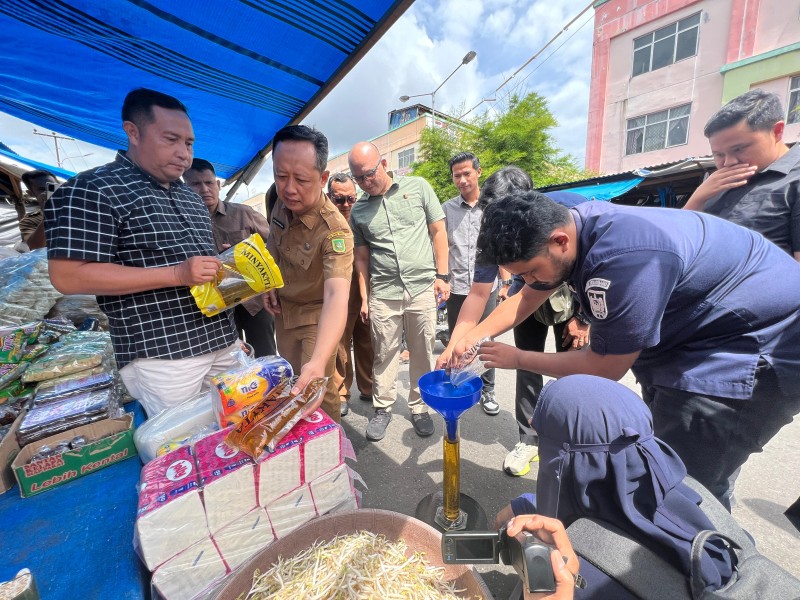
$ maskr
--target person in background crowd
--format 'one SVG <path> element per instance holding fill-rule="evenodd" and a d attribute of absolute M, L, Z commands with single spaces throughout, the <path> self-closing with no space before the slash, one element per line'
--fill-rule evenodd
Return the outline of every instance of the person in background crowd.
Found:
<path fill-rule="evenodd" d="M 340 400 L 334 375 L 338 345 L 345 328 L 351 276 L 353 271 L 353 237 L 347 222 L 323 192 L 329 174 L 326 168 L 328 156 L 328 140 L 322 133 L 310 127 L 294 125 L 279 130 L 273 140 L 273 170 L 278 199 L 270 211 L 270 233 L 267 245 L 281 271 L 285 283 L 283 288 L 265 294 L 265 307 L 274 315 L 278 350 L 300 377 L 292 391 L 299 392 L 314 377 L 329 377 L 321 407 L 334 420 L 340 422 Z"/>
<path fill-rule="evenodd" d="M 550 325 L 541 321 L 540 313 L 545 313 L 553 320 L 558 319 L 553 326 L 557 352 L 581 348 L 588 344 L 588 325 L 579 313 L 569 291 L 561 287 L 534 313 L 513 328 L 515 344 L 520 350 L 544 351 Z M 529 472 L 531 462 L 537 460 L 538 437 L 530 423 L 543 383 L 542 374 L 516 369 L 515 414 L 519 432 L 519 441 L 504 459 L 503 470 L 511 476 L 523 476 Z M 461 336 L 478 323 L 476 316 L 488 300 L 491 284 L 497 279 L 498 273 L 508 278 L 507 272 L 496 265 L 486 265 L 476 264 L 473 284 L 459 314 L 449 345 L 437 360 L 437 368 L 444 368 Z M 478 204 L 483 210 L 497 200 L 512 193 L 529 191 L 533 189 L 533 180 L 526 172 L 515 166 L 508 166 L 499 170 L 486 179 L 482 188 Z M 553 192 L 559 202 L 571 207 L 585 199 L 581 196 L 566 192 Z M 525 284 L 521 277 L 516 276 L 508 281 L 511 286 L 507 293 L 508 298 L 519 292 Z"/>
<path fill-rule="evenodd" d="M 800 144 L 796 144 L 790 151 L 783 138 L 785 125 L 783 108 L 777 95 L 755 88 L 733 99 L 710 118 L 704 129 L 717 170 L 706 178 L 689 199 L 683 208 L 715 215 L 758 232 L 800 261 Z"/>
<path fill-rule="evenodd" d="M 209 214 L 199 197 L 179 180 L 192 161 L 194 132 L 185 106 L 176 98 L 141 87 L 127 94 L 122 109 L 123 128 L 128 138 L 128 150 L 119 152 L 113 162 L 76 175 L 56 190 L 45 207 L 45 222 L 50 280 L 63 294 L 95 294 L 102 310 L 108 317 L 116 361 L 127 390 L 141 402 L 149 417 L 178 404 L 210 385 L 210 377 L 237 366 L 233 352 L 239 348 L 236 330 L 227 311 L 213 317 L 203 316 L 188 287 L 215 280 L 219 267 Z"/>
<path fill-rule="evenodd" d="M 441 206 L 431 186 L 421 177 L 390 176 L 378 148 L 370 142 L 359 142 L 351 150 L 348 157 L 350 169 L 356 181 L 365 193 L 352 208 L 350 221 L 355 241 L 355 263 L 359 276 L 365 279 L 369 301 L 362 306 L 362 315 L 370 320 L 375 357 L 373 373 L 373 403 L 377 411 L 367 426 L 366 438 L 374 442 L 383 438 L 392 416 L 391 410 L 396 398 L 397 376 L 402 331 L 405 331 L 409 352 L 409 373 L 411 384 L 408 403 L 415 432 L 420 436 L 430 436 L 434 431 L 433 422 L 421 398 L 417 382 L 433 365 L 437 300 L 446 301 L 450 294 L 447 238 Z"/>
<path fill-rule="evenodd" d="M 191 189 L 200 196 L 211 216 L 212 229 L 218 254 L 256 232 L 267 242 L 269 231 L 269 223 L 265 217 L 247 205 L 220 201 L 220 183 L 216 176 L 215 169 L 209 161 L 196 158 L 189 169 L 184 173 L 184 180 Z M 255 357 L 260 357 L 277 354 L 274 330 L 274 320 L 271 314 L 264 309 L 263 300 L 258 296 L 234 307 L 233 314 L 238 334 L 253 347 Z"/>
<path fill-rule="evenodd" d="M 361 318 L 360 313 L 363 299 L 367 297 L 365 282 L 354 270 L 351 282 L 346 326 L 340 342 L 337 353 L 335 378 L 337 382 L 341 406 L 341 417 L 349 413 L 350 389 L 355 378 L 362 401 L 372 402 L 372 371 L 374 358 L 369 323 Z M 331 200 L 345 219 L 349 222 L 351 209 L 357 198 L 355 183 L 349 175 L 344 173 L 336 173 L 328 179 L 328 193 Z"/>
<path fill-rule="evenodd" d="M 656 434 L 680 454 L 690 475 L 711 491 L 728 508 L 738 468 L 800 411 L 800 312 L 796 301 L 800 294 L 800 268 L 792 258 L 756 233 L 723 220 L 695 212 L 655 208 L 645 210 L 591 201 L 568 209 L 533 191 L 503 198 L 486 208 L 478 244 L 479 260 L 502 265 L 525 280 L 523 291 L 502 304 L 491 316 L 461 338 L 453 352 L 454 361 L 478 341 L 501 333 L 534 312 L 557 286 L 567 282 L 591 322 L 590 347 L 568 354 L 525 352 L 499 342 L 482 343 L 479 355 L 491 368 L 520 368 L 557 378 L 582 373 L 618 380 L 631 368 L 652 411 Z"/>
<path fill-rule="evenodd" d="M 14 202 L 17 210 L 22 241 L 30 250 L 40 249 L 46 246 L 44 227 L 44 207 L 49 196 L 58 185 L 58 180 L 53 174 L 45 170 L 33 170 L 23 174 L 21 178 L 29 193 L 36 201 L 36 206 L 30 208 L 23 202 Z"/>
<path fill-rule="evenodd" d="M 448 250 L 451 292 L 447 302 L 448 325 L 451 335 L 455 327 L 462 306 L 467 297 L 474 280 L 476 244 L 483 212 L 478 203 L 480 194 L 479 179 L 481 174 L 480 161 L 473 153 L 463 152 L 451 157 L 449 164 L 453 182 L 460 193 L 442 205 L 449 245 Z M 489 415 L 498 415 L 500 408 L 494 395 L 495 371 L 491 369 L 481 376 L 483 384 L 480 402 L 485 413 Z M 498 303 L 498 283 L 495 275 L 480 320 L 486 318 Z M 508 289 L 508 282 L 503 280 L 504 292 Z"/>

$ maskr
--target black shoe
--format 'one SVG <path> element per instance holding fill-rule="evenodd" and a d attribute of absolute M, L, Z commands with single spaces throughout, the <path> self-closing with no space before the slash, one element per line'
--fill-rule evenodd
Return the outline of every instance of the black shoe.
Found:
<path fill-rule="evenodd" d="M 349 406 L 347 402 L 340 402 L 340 416 L 342 417 L 347 415 L 350 411 Z"/>
<path fill-rule="evenodd" d="M 426 413 L 412 414 L 412 421 L 416 434 L 421 437 L 426 437 L 432 435 L 434 432 L 434 424 L 429 414 L 425 412 Z"/>
<path fill-rule="evenodd" d="M 369 396 L 361 393 L 359 397 L 361 401 L 368 402 L 372 402 L 372 396 Z"/>
<path fill-rule="evenodd" d="M 380 408 L 376 410 L 376 414 L 369 422 L 366 429 L 366 439 L 372 441 L 379 441 L 385 436 L 386 430 L 392 418 L 392 413 L 384 409 Z"/>

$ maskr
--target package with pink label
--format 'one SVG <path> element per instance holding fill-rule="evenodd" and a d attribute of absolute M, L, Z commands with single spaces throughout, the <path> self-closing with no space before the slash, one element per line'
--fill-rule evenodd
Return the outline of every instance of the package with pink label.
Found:
<path fill-rule="evenodd" d="M 249 456 L 225 443 L 225 438 L 229 432 L 229 428 L 210 435 L 196 442 L 194 452 L 202 489 L 202 494 L 208 528 L 212 533 L 256 508 L 257 504 L 255 468 L 254 462 Z"/>
<path fill-rule="evenodd" d="M 150 571 L 187 548 L 210 535 L 200 494 L 200 482 L 190 447 L 183 447 L 149 462 L 143 467 L 140 480 L 138 509 L 134 535 L 134 546 L 142 560 Z"/>
<path fill-rule="evenodd" d="M 333 469 L 343 462 L 342 442 L 343 438 L 341 427 L 322 411 L 317 411 L 304 417 L 294 426 L 291 433 L 302 442 L 303 481 L 308 482 Z"/>

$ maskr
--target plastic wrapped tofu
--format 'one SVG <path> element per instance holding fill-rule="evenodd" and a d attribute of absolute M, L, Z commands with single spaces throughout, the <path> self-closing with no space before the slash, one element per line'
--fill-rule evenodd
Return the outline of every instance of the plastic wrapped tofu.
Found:
<path fill-rule="evenodd" d="M 317 411 L 301 419 L 292 430 L 293 435 L 301 440 L 304 477 L 304 482 L 309 482 L 339 465 L 343 460 L 341 447 L 342 439 L 340 426 L 331 419 L 322 411 Z"/>
<path fill-rule="evenodd" d="M 211 381 L 217 393 L 214 404 L 218 422 L 221 428 L 240 423 L 253 405 L 263 400 L 272 389 L 282 381 L 293 376 L 291 365 L 283 358 L 276 356 L 269 356 L 251 359 L 240 353 L 241 366 L 235 370 L 212 377 Z"/>
<path fill-rule="evenodd" d="M 201 499 L 198 475 L 190 447 L 184 447 L 152 461 L 143 467 L 141 475 L 137 516 L 135 527 L 134 546 L 142 560 L 150 571 L 197 542 L 210 536 Z"/>
<path fill-rule="evenodd" d="M 277 539 L 281 539 L 316 516 L 317 516 L 311 492 L 308 485 L 304 485 L 269 504 L 266 508 L 274 532 Z"/>
<path fill-rule="evenodd" d="M 290 431 L 275 447 L 271 452 L 267 451 L 261 454 L 256 461 L 258 496 L 258 502 L 260 506 L 266 506 L 278 498 L 299 487 L 302 483 L 301 441 Z"/>
<path fill-rule="evenodd" d="M 192 286 L 190 290 L 200 310 L 207 316 L 213 316 L 224 310 L 234 307 L 244 301 L 270 290 L 283 287 L 284 283 L 279 269 L 273 258 L 267 250 L 259 233 L 255 233 L 222 252 L 218 257 L 222 264 L 215 281 L 199 285 Z"/>
<path fill-rule="evenodd" d="M 235 570 L 248 559 L 274 541 L 275 537 L 267 514 L 264 508 L 257 508 L 229 524 L 212 536 L 222 556 L 231 570 Z"/>
<path fill-rule="evenodd" d="M 164 600 L 193 600 L 211 589 L 227 572 L 225 565 L 214 543 L 210 539 L 206 538 L 182 551 L 176 556 L 160 566 L 153 575 L 151 585 Z"/>
<path fill-rule="evenodd" d="M 32 362 L 21 378 L 27 383 L 43 381 L 93 368 L 101 365 L 112 357 L 113 353 L 109 334 L 102 332 L 75 332 L 65 335 L 58 343 L 52 345 L 47 353 Z M 92 337 L 76 334 L 97 334 Z"/>
<path fill-rule="evenodd" d="M 194 452 L 201 484 L 203 501 L 209 530 L 213 533 L 234 520 L 246 514 L 257 507 L 254 462 L 249 456 L 225 443 L 228 430 L 221 430 L 196 442 Z"/>

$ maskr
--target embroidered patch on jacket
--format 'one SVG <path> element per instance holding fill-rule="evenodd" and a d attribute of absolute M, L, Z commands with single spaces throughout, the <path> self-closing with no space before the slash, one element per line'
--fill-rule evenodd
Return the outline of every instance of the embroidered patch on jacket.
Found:
<path fill-rule="evenodd" d="M 331 239 L 333 251 L 339 253 L 345 253 L 346 249 L 345 240 L 341 238 Z"/>
<path fill-rule="evenodd" d="M 339 231 L 335 231 L 327 235 L 326 238 L 330 240 L 339 237 L 344 236 L 351 232 L 348 231 L 340 230 Z"/>
<path fill-rule="evenodd" d="M 586 291 L 590 306 L 591 311 L 595 318 L 602 320 L 606 319 L 608 315 L 608 309 L 606 299 L 606 292 L 602 290 L 591 289 Z"/>

